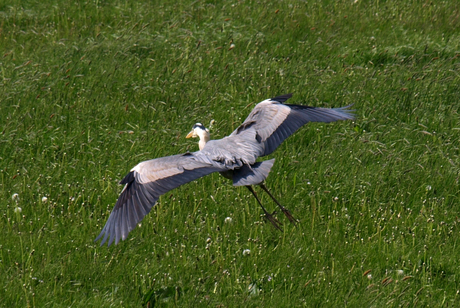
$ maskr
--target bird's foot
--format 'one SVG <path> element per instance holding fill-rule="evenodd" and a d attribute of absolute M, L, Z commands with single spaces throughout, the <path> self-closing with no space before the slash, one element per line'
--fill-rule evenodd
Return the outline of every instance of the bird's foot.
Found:
<path fill-rule="evenodd" d="M 281 231 L 283 231 L 280 223 L 273 215 L 276 214 L 276 211 L 271 214 L 267 212 L 265 212 L 264 217 L 267 220 L 277 229 Z"/>
<path fill-rule="evenodd" d="M 299 220 L 298 220 L 292 216 L 292 215 L 289 210 L 283 207 L 282 210 L 285 215 L 289 220 L 291 223 L 295 224 L 299 222 Z"/>

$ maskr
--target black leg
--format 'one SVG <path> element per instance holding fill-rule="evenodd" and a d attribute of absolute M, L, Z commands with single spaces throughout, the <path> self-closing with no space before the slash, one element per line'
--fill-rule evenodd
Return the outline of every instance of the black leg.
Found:
<path fill-rule="evenodd" d="M 261 182 L 260 186 L 274 201 L 286 216 L 291 222 L 295 224 L 296 222 L 297 224 L 298 220 L 294 218 L 288 209 L 287 209 L 279 203 L 269 191 L 266 186 L 262 183 Z"/>
<path fill-rule="evenodd" d="M 274 227 L 281 231 L 282 231 L 279 221 L 271 214 L 269 213 L 268 212 L 261 203 L 256 193 L 252 187 L 253 186 L 246 186 L 251 192 L 254 196 L 264 212 L 265 216 L 266 219 L 272 223 Z"/>

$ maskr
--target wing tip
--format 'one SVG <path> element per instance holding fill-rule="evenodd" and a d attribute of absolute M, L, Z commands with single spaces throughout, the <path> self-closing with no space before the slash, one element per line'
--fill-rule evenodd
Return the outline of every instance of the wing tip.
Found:
<path fill-rule="evenodd" d="M 354 112 L 357 110 L 355 109 L 350 109 L 353 105 L 354 107 L 354 103 L 351 104 L 343 107 L 335 108 L 333 109 L 335 109 L 342 113 L 348 118 L 345 119 L 352 120 L 356 119 L 356 115 Z"/>
<path fill-rule="evenodd" d="M 105 230 L 103 229 L 99 235 L 98 235 L 94 241 L 95 242 L 96 242 L 105 234 L 106 234 Z M 101 247 L 105 244 L 105 243 L 107 239 L 107 236 L 105 236 L 101 241 L 100 245 L 98 246 Z M 110 245 L 109 243 L 108 248 Z"/>

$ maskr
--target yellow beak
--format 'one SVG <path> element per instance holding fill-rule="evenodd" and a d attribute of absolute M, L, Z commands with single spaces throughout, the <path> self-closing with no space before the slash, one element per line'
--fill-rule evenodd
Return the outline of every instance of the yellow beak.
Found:
<path fill-rule="evenodd" d="M 187 138 L 192 138 L 193 136 L 194 131 L 193 130 L 189 133 L 188 134 L 186 137 Z"/>

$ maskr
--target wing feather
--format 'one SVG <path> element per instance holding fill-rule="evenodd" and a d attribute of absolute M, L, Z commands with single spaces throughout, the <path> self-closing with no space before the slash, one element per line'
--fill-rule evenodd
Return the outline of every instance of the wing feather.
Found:
<path fill-rule="evenodd" d="M 136 213 L 136 209 L 134 208 L 133 210 L 129 211 L 127 211 L 127 223 L 128 225 L 127 230 L 132 230 L 135 226 L 136 222 L 135 217 Z"/>
<path fill-rule="evenodd" d="M 287 94 L 275 97 L 276 98 L 271 98 L 272 101 L 276 101 L 282 103 L 283 103 L 288 99 L 292 97 L 292 93 L 288 93 L 290 94 Z"/>
<path fill-rule="evenodd" d="M 155 159 L 143 162 L 134 167 L 131 171 L 120 183 L 125 185 L 104 227 L 99 235 L 96 239 L 96 241 L 103 237 L 101 247 L 108 239 L 108 247 L 114 242 L 118 243 L 120 239 L 125 240 L 129 233 L 150 211 L 161 195 L 181 185 L 211 173 L 224 170 L 220 165 L 214 165 L 203 159 L 200 152 L 182 154 Z"/>
<path fill-rule="evenodd" d="M 345 120 L 354 119 L 354 115 L 348 106 L 340 108 L 327 108 L 313 107 L 298 105 L 282 104 L 293 95 L 287 94 L 275 98 L 266 100 L 256 105 L 246 119 L 230 136 L 234 138 L 250 129 L 255 130 L 260 141 L 263 146 L 263 151 L 255 154 L 258 156 L 263 156 L 271 154 L 282 142 L 297 131 L 301 127 L 309 122 L 323 122 L 327 123 L 340 120 Z"/>

